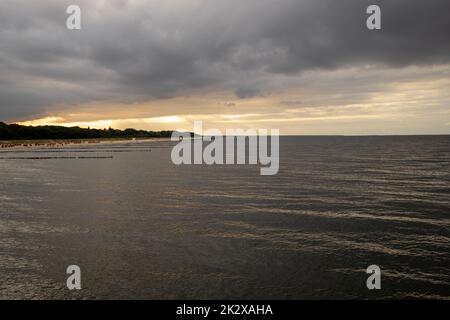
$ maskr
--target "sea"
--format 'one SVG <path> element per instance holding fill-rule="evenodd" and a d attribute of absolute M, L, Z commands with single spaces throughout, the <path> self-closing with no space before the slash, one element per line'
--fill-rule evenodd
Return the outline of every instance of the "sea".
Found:
<path fill-rule="evenodd" d="M 174 165 L 171 160 L 172 142 L 163 140 L 43 147 L 7 149 L 0 151 L 0 299 L 315 299 L 450 299 L 450 136 L 384 136 L 362 137 L 345 136 L 319 137 L 280 137 L 280 167 L 277 176 L 260 176 L 260 165 Z M 69 290 L 67 286 L 67 268 L 72 265 L 80 266 L 82 290 Z M 381 269 L 380 289 L 369 290 L 367 268 L 374 265 Z"/>

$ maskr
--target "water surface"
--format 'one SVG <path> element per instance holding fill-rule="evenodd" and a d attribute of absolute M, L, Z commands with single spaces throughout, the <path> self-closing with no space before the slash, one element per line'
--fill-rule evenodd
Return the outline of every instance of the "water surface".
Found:
<path fill-rule="evenodd" d="M 428 136 L 424 137 L 282 137 L 280 143 L 280 170 L 277 176 L 260 177 L 258 166 L 175 166 L 170 161 L 171 142 L 124 143 L 111 145 L 72 146 L 61 149 L 38 149 L 0 151 L 0 298 L 35 298 L 210 299 L 423 298 L 450 298 L 450 136 Z M 82 291 L 72 292 L 65 289 L 66 266 L 78 264 L 82 271 Z M 366 268 L 374 263 L 383 269 L 382 290 L 370 292 L 366 287 Z"/>

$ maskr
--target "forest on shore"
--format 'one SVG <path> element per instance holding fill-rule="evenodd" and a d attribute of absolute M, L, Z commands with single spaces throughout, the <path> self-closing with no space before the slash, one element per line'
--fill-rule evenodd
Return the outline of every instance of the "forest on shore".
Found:
<path fill-rule="evenodd" d="M 0 121 L 0 140 L 26 140 L 61 139 L 92 139 L 123 138 L 162 138 L 171 137 L 173 131 L 150 131 L 131 129 L 120 130 L 111 128 L 105 129 L 96 129 L 75 127 L 53 126 L 26 126 L 15 124 L 7 124 Z"/>

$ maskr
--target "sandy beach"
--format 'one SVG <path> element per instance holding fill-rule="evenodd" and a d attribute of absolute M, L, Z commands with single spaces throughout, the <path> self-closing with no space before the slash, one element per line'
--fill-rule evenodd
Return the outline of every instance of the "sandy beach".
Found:
<path fill-rule="evenodd" d="M 156 141 L 170 141 L 170 138 L 138 138 L 134 139 L 91 139 L 55 140 L 24 140 L 0 141 L 0 150 L 12 149 L 35 148 L 61 148 L 79 145 L 104 144 L 115 144 L 127 142 L 134 143 L 138 143 Z"/>

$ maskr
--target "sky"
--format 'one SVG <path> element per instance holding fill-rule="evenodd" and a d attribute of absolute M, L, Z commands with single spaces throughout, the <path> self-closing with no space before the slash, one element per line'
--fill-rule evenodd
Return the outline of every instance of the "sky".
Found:
<path fill-rule="evenodd" d="M 111 127 L 122 129 L 130 127 L 151 130 L 179 129 L 192 130 L 193 120 L 203 120 L 205 128 L 248 128 L 280 129 L 281 134 L 330 135 L 409 134 L 450 134 L 450 0 L 163 0 L 0 0 L 0 121 L 30 125 L 56 124 L 60 125 L 104 128 Z M 381 7 L 382 30 L 368 30 L 366 8 L 373 3 Z M 73 4 L 81 7 L 82 30 L 66 29 L 67 7 Z"/>

